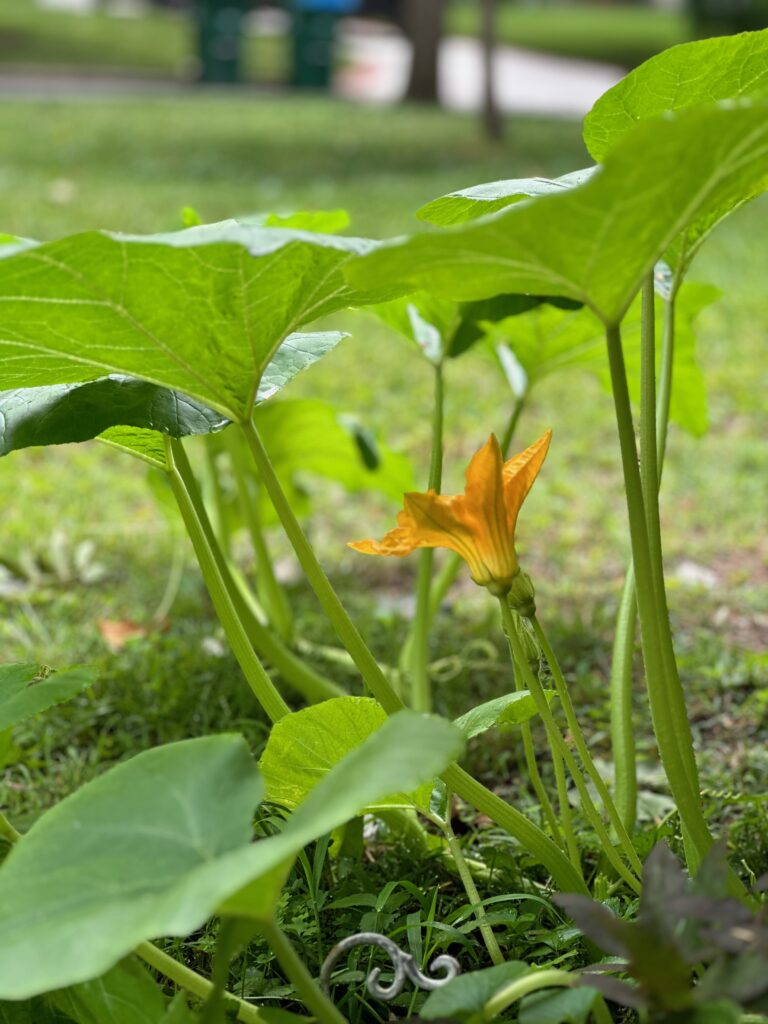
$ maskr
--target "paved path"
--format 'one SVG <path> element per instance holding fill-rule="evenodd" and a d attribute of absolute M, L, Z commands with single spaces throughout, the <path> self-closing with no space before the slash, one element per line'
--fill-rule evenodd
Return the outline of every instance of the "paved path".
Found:
<path fill-rule="evenodd" d="M 566 58 L 500 45 L 496 51 L 494 65 L 496 94 L 501 111 L 575 117 L 582 117 L 601 94 L 622 78 L 625 73 L 621 68 L 588 61 Z M 341 36 L 341 52 L 345 62 L 337 77 L 337 91 L 350 98 L 368 102 L 393 103 L 403 98 L 406 89 L 411 56 L 409 43 L 397 32 L 372 31 L 362 22 L 349 21 Z M 453 110 L 478 110 L 482 103 L 483 69 L 480 43 L 472 39 L 463 37 L 448 37 L 441 46 L 439 70 L 439 90 L 441 103 Z"/>

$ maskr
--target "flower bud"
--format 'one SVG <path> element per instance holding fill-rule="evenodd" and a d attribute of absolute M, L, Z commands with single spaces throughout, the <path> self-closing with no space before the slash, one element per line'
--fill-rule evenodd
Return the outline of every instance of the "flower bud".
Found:
<path fill-rule="evenodd" d="M 535 615 L 536 608 L 535 601 L 535 591 L 531 580 L 527 573 L 519 571 L 512 580 L 508 593 L 508 601 L 511 608 L 524 618 L 529 619 Z"/>

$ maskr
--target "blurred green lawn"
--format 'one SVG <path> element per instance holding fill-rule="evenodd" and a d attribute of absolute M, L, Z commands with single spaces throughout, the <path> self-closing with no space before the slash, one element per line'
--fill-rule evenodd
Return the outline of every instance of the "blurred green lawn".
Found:
<path fill-rule="evenodd" d="M 161 98 L 0 102 L 0 132 L 9 143 L 0 155 L 0 230 L 44 239 L 94 226 L 145 232 L 179 226 L 181 206 L 193 205 L 207 221 L 257 211 L 347 207 L 356 232 L 384 237 L 420 227 L 412 213 L 431 197 L 475 182 L 535 174 L 557 175 L 587 163 L 577 124 L 527 119 L 509 120 L 503 145 L 487 144 L 475 119 L 424 109 L 385 110 L 281 97 L 231 98 L 203 93 Z M 65 792 L 107 759 L 159 740 L 212 728 L 238 727 L 252 715 L 247 693 L 237 696 L 237 670 L 200 649 L 200 636 L 216 632 L 208 611 L 202 621 L 199 579 L 190 564 L 168 634 L 112 657 L 106 653 L 95 624 L 100 617 L 148 619 L 162 595 L 173 546 L 171 531 L 153 503 L 141 464 L 94 444 L 19 453 L 0 461 L 1 557 L 46 557 L 54 533 L 69 545 L 89 539 L 108 572 L 104 582 L 86 588 L 49 580 L 5 595 L 0 622 L 0 659 L 38 659 L 53 665 L 93 659 L 105 673 L 98 701 L 63 714 L 61 729 L 32 727 L 18 738 L 31 773 L 42 771 L 52 788 Z M 707 778 L 724 786 L 765 776 L 765 744 L 746 742 L 734 753 L 734 736 L 709 720 L 727 706 L 733 728 L 749 737 L 758 728 L 768 701 L 765 606 L 768 578 L 765 517 L 768 470 L 765 343 L 768 308 L 764 277 L 768 206 L 762 201 L 742 211 L 717 233 L 695 265 L 693 276 L 719 284 L 726 296 L 700 318 L 700 352 L 710 390 L 712 430 L 699 442 L 672 429 L 663 504 L 673 612 L 679 631 L 684 675 L 700 725 Z M 556 432 L 551 455 L 520 519 L 520 546 L 525 565 L 538 582 L 540 609 L 561 635 L 565 661 L 589 696 L 599 733 L 606 717 L 605 677 L 611 621 L 627 546 L 622 490 L 610 400 L 593 379 L 575 373 L 544 384 L 519 426 L 521 448 L 551 425 Z M 430 379 L 423 365 L 405 346 L 370 319 L 352 314 L 337 318 L 354 336 L 289 389 L 289 396 L 316 395 L 360 416 L 382 439 L 414 456 L 420 478 L 426 473 Z M 415 568 L 411 562 L 364 560 L 344 548 L 345 539 L 375 534 L 389 525 L 395 510 L 360 495 L 348 498 L 320 486 L 310 533 L 384 659 L 395 661 L 403 627 L 396 613 Z M 509 401 L 503 385 L 482 360 L 469 356 L 449 368 L 446 488 L 459 487 L 467 456 L 506 419 Z M 439 625 L 434 656 L 457 658 L 465 646 L 494 633 L 482 596 L 463 586 L 454 614 Z M 440 707 L 459 711 L 472 698 L 492 695 L 505 682 L 486 670 L 439 689 Z M 715 589 L 697 589 L 675 581 L 674 571 L 686 559 L 716 573 Z M 331 641 L 310 597 L 296 591 L 304 629 L 317 640 Z M 184 689 L 192 684 L 207 702 L 197 707 Z"/>
<path fill-rule="evenodd" d="M 138 18 L 114 18 L 103 12 L 79 15 L 41 9 L 31 0 L 0 0 L 0 67 L 43 66 L 69 67 L 84 71 L 125 73 L 185 78 L 194 76 L 192 25 L 188 16 L 172 10 L 155 9 Z M 540 9 L 506 2 L 499 5 L 498 39 L 506 43 L 564 55 L 602 60 L 631 67 L 663 49 L 690 38 L 691 28 L 685 15 L 633 5 L 607 6 L 603 4 L 550 4 Z M 268 36 L 248 39 L 245 49 L 245 76 L 250 80 L 284 81 L 287 76 L 289 57 L 286 38 Z M 445 25 L 449 32 L 473 35 L 479 32 L 479 14 L 477 0 L 452 0 Z"/>

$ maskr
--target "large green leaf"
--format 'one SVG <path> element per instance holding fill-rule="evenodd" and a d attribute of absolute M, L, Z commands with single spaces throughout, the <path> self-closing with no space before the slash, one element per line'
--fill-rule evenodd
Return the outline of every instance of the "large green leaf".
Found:
<path fill-rule="evenodd" d="M 587 1024 L 598 994 L 597 990 L 589 987 L 573 987 L 556 989 L 534 993 L 525 998 L 520 1007 L 519 1024 Z"/>
<path fill-rule="evenodd" d="M 374 699 L 350 696 L 331 699 L 285 716 L 273 728 L 259 764 L 266 788 L 266 799 L 294 810 L 343 758 L 381 728 L 388 716 Z M 389 793 L 366 809 L 373 810 L 384 807 L 428 807 L 433 785 L 429 782 L 411 793 Z"/>
<path fill-rule="evenodd" d="M 239 736 L 216 736 L 182 742 L 148 751 L 117 767 L 85 786 L 43 816 L 14 847 L 0 870 L 0 998 L 19 999 L 100 976 L 141 941 L 168 931 L 183 935 L 200 923 L 216 904 L 188 883 L 202 868 L 219 863 L 224 855 L 249 843 L 252 814 L 263 790 L 247 746 Z"/>
<path fill-rule="evenodd" d="M 487 325 L 487 337 L 494 355 L 515 393 L 528 390 L 550 374 L 577 369 L 587 370 L 597 375 L 608 390 L 610 385 L 602 325 L 589 309 L 583 307 L 574 310 L 543 304 L 518 316 Z M 676 296 L 676 329 L 672 396 L 670 413 L 673 420 L 696 437 L 702 435 L 707 429 L 707 404 L 705 382 L 697 360 L 694 323 L 701 311 L 720 296 L 718 290 L 706 284 L 685 283 Z M 638 298 L 632 305 L 623 321 L 622 333 L 631 397 L 639 401 L 641 304 Z M 657 335 L 660 340 L 663 327 L 663 306 L 657 302 Z"/>
<path fill-rule="evenodd" d="M 369 307 L 370 311 L 400 335 L 412 343 L 431 364 L 436 365 L 441 363 L 446 354 L 447 345 L 459 319 L 458 305 L 449 299 L 441 299 L 423 291 Z"/>
<path fill-rule="evenodd" d="M 727 37 L 719 37 L 674 46 L 653 57 L 635 69 L 598 99 L 584 120 L 584 139 L 590 153 L 596 161 L 601 162 L 610 150 L 638 121 L 683 108 L 727 99 L 768 97 L 768 30 Z"/>
<path fill-rule="evenodd" d="M 384 724 L 336 764 L 311 791 L 290 818 L 284 832 L 270 841 L 273 845 L 259 844 L 251 855 L 253 876 L 258 878 L 225 903 L 223 910 L 259 919 L 272 914 L 288 867 L 295 853 L 314 838 L 328 833 L 369 807 L 382 805 L 385 798 L 395 793 L 410 793 L 431 780 L 463 751 L 464 740 L 460 732 L 450 723 L 434 716 L 402 711 L 388 718 Z M 288 862 L 280 857 L 283 846 L 288 850 Z"/>
<path fill-rule="evenodd" d="M 90 440 L 115 425 L 152 429 L 176 437 L 207 433 L 221 429 L 231 422 L 219 413 L 177 392 L 122 375 L 113 375 L 88 382 L 16 389 L 0 392 L 0 456 L 25 447 L 61 444 Z"/>
<path fill-rule="evenodd" d="M 530 720 L 538 714 L 536 704 L 529 690 L 520 690 L 488 701 L 476 706 L 453 721 L 468 740 L 498 725 L 518 725 Z M 550 703 L 556 696 L 555 692 L 547 690 L 545 694 Z"/>
<path fill-rule="evenodd" d="M 219 908 L 258 918 L 272 914 L 285 873 L 301 848 L 392 792 L 413 790 L 443 770 L 462 748 L 462 736 L 450 723 L 438 718 L 401 711 L 336 766 L 297 809 L 280 835 L 250 844 L 252 813 L 263 789 L 244 740 L 234 736 L 205 737 L 151 750 L 107 772 L 44 815 L 15 846 L 0 870 L 0 999 L 21 999 L 100 976 L 141 941 L 161 935 L 187 935 Z"/>
<path fill-rule="evenodd" d="M 154 467 L 164 470 L 170 469 L 166 453 L 165 444 L 163 435 L 157 431 L 141 428 L 117 426 L 106 430 L 99 435 L 98 439 L 113 446 L 122 451 L 127 452 L 141 459 Z"/>
<path fill-rule="evenodd" d="M 146 457 L 142 443 L 135 451 L 134 442 L 151 430 L 174 437 L 207 434 L 223 429 L 232 421 L 200 402 L 173 390 L 123 375 L 110 376 L 85 382 L 16 389 L 0 392 L 0 456 L 25 447 L 81 442 L 106 434 L 104 439 Z M 338 332 L 293 334 L 283 342 L 261 377 L 255 401 L 257 405 L 274 396 L 300 372 L 323 356 L 345 336 Z M 165 462 L 162 438 L 158 437 L 152 447 L 154 463 Z"/>
<path fill-rule="evenodd" d="M 167 1017 L 168 1001 L 147 971 L 136 960 L 128 959 L 117 965 L 101 977 L 51 994 L 47 1000 L 77 1024 L 163 1024 Z"/>
<path fill-rule="evenodd" d="M 14 664 L 0 665 L 0 733 L 33 716 L 75 696 L 94 683 L 96 679 L 95 670 L 82 666 L 47 675 L 43 674 L 36 664 Z"/>
<path fill-rule="evenodd" d="M 481 1011 L 489 999 L 503 988 L 528 974 L 532 969 L 524 962 L 512 960 L 491 967 L 462 974 L 429 994 L 421 1010 L 421 1018 L 428 1020 L 439 1020 L 466 1021 L 475 1018 L 482 1021 Z"/>
<path fill-rule="evenodd" d="M 427 292 L 421 291 L 369 307 L 370 311 L 399 334 L 412 343 L 431 364 L 438 365 L 448 358 L 457 358 L 484 336 L 483 322 L 498 320 L 532 308 L 545 299 L 523 295 L 500 295 L 484 300 L 460 303 L 435 297 Z"/>
<path fill-rule="evenodd" d="M 404 492 L 414 488 L 413 469 L 407 457 L 376 442 L 374 458 L 365 459 L 371 446 L 360 433 L 356 421 L 347 418 L 329 403 L 314 399 L 293 399 L 262 405 L 255 411 L 254 419 L 278 475 L 286 482 L 297 474 L 321 477 L 340 484 L 348 491 L 376 490 L 399 503 Z"/>
<path fill-rule="evenodd" d="M 439 226 L 449 226 L 467 222 L 497 211 L 525 199 L 558 193 L 579 186 L 589 179 L 596 169 L 595 167 L 571 172 L 557 179 L 536 178 L 502 180 L 477 185 L 439 197 L 422 207 L 416 215 L 422 219 Z"/>
<path fill-rule="evenodd" d="M 768 105 L 743 103 L 684 110 L 674 116 L 644 121 L 635 126 L 608 155 L 603 169 L 578 189 L 522 203 L 476 222 L 390 244 L 351 263 L 346 273 L 357 286 L 396 284 L 405 292 L 420 289 L 458 300 L 478 299 L 504 293 L 524 292 L 565 296 L 589 305 L 606 325 L 620 322 L 646 274 L 686 229 L 739 203 L 768 181 Z"/>
<path fill-rule="evenodd" d="M 4 389 L 77 382 L 120 372 L 186 394 L 234 420 L 249 416 L 263 374 L 281 343 L 305 324 L 342 307 L 387 299 L 387 291 L 376 287 L 360 292 L 347 285 L 341 269 L 352 256 L 370 251 L 374 244 L 366 240 L 283 229 L 249 227 L 230 221 L 163 235 L 135 236 L 93 232 L 75 235 L 6 256 L 0 277 L 3 331 L 0 343 L 0 385 Z"/>

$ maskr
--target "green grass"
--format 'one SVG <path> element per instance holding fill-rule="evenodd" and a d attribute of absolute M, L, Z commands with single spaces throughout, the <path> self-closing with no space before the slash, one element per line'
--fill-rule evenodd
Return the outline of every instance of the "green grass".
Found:
<path fill-rule="evenodd" d="M 547 3 L 536 6 L 502 0 L 498 5 L 497 26 L 498 40 L 508 44 L 561 55 L 609 62 L 629 67 L 635 66 L 662 50 L 693 38 L 693 30 L 689 19 L 681 12 L 662 10 L 639 4 Z M 455 0 L 449 15 L 450 31 L 470 35 L 479 33 L 480 6 L 472 0 Z"/>
<path fill-rule="evenodd" d="M 125 74 L 188 80 L 196 76 L 195 46 L 192 20 L 187 14 L 170 9 L 154 8 L 137 18 L 116 18 L 102 11 L 75 15 L 67 12 L 42 10 L 33 0 L 0 0 L 0 67 L 35 69 L 76 69 L 78 73 Z M 247 39 L 244 48 L 244 75 L 249 80 L 281 81 L 286 77 L 288 54 L 285 40 L 263 37 Z"/>
<path fill-rule="evenodd" d="M 186 79 L 195 75 L 194 40 L 190 16 L 170 10 L 154 9 L 140 18 L 118 19 L 101 12 L 75 16 L 64 12 L 42 10 L 31 0 L 0 0 L 0 67 L 75 68 L 80 72 L 125 73 Z M 685 15 L 633 5 L 559 4 L 531 7 L 506 0 L 499 4 L 498 37 L 501 42 L 548 52 L 633 66 L 667 47 L 691 38 L 691 27 Z M 248 80 L 285 81 L 290 57 L 286 38 L 263 37 L 247 39 L 244 52 L 245 76 Z M 446 27 L 449 32 L 473 35 L 479 32 L 479 14 L 476 0 L 454 0 L 449 10 Z"/>

